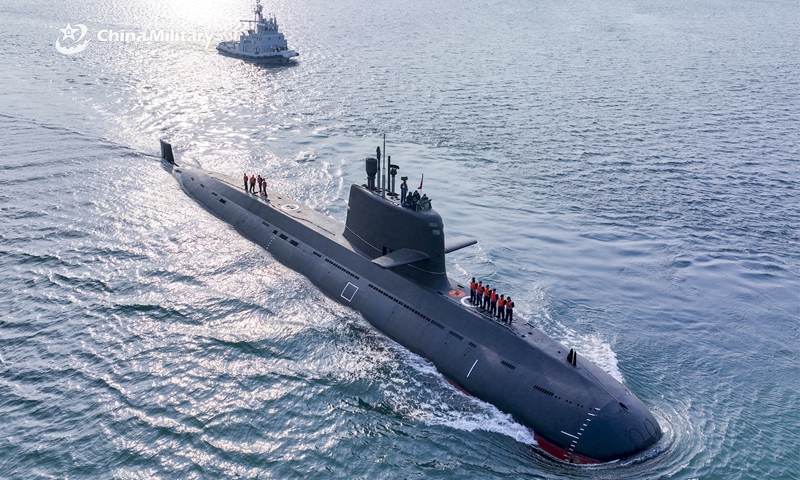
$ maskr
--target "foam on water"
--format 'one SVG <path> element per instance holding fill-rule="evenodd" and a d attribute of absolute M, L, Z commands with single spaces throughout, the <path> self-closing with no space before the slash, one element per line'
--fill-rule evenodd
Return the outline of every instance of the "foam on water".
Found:
<path fill-rule="evenodd" d="M 500 478 L 797 478 L 800 459 L 794 452 L 800 430 L 798 371 L 800 146 L 797 3 L 642 2 L 557 3 L 372 2 L 348 0 L 336 4 L 276 1 L 274 9 L 301 62 L 292 68 L 265 68 L 230 59 L 197 45 L 94 43 L 78 56 L 61 56 L 52 45 L 67 21 L 97 28 L 229 29 L 249 7 L 233 0 L 202 7 L 134 1 L 125 8 L 106 0 L 5 3 L 0 18 L 8 47 L 0 52 L 0 272 L 0 402 L 3 478 L 53 477 Z M 519 315 L 623 382 L 654 412 L 666 435 L 657 446 L 634 459 L 591 467 L 566 465 L 535 454 L 525 429 L 492 407 L 454 390 L 426 362 L 382 337 L 357 314 L 322 296 L 313 286 L 190 200 L 155 160 L 160 136 L 172 141 L 181 162 L 240 177 L 243 171 L 265 173 L 271 186 L 343 222 L 349 183 L 364 183 L 363 158 L 373 153 L 388 133 L 388 153 L 414 185 L 425 172 L 425 190 L 445 220 L 447 235 L 474 235 L 480 245 L 447 255 L 449 272 L 462 282 L 474 275 L 516 299 Z M 476 42 L 476 24 L 487 34 Z"/>

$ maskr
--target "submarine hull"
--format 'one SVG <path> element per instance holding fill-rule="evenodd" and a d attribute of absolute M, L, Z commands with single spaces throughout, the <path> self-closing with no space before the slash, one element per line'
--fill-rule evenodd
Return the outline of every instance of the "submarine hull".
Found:
<path fill-rule="evenodd" d="M 658 422 L 640 400 L 612 377 L 589 361 L 578 356 L 575 362 L 565 360 L 568 349 L 530 325 L 509 327 L 495 321 L 467 303 L 463 287 L 452 281 L 448 286 L 440 280 L 427 285 L 372 262 L 379 253 L 365 252 L 348 239 L 343 224 L 279 193 L 267 190 L 268 199 L 245 192 L 241 184 L 231 177 L 208 171 L 174 166 L 173 173 L 187 193 L 212 213 L 232 226 L 245 237 L 265 248 L 276 260 L 305 276 L 329 297 L 360 312 L 373 326 L 404 347 L 431 361 L 446 379 L 462 391 L 492 404 L 532 429 L 542 450 L 562 460 L 578 463 L 604 462 L 632 456 L 652 446 L 662 435 Z M 373 194 L 362 186 L 352 185 L 351 199 Z M 375 202 L 387 202 L 376 195 Z"/>

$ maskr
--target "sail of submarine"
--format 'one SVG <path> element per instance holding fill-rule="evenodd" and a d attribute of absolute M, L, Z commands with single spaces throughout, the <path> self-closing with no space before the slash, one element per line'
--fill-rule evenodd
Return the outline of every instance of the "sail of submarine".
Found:
<path fill-rule="evenodd" d="M 577 463 L 596 463 L 631 457 L 655 444 L 662 436 L 660 425 L 645 405 L 622 384 L 588 360 L 528 324 L 510 328 L 466 303 L 464 288 L 446 275 L 445 254 L 476 242 L 463 237 L 446 241 L 441 216 L 432 208 L 413 210 L 402 206 L 391 189 L 375 187 L 376 159 L 367 159 L 368 184 L 351 186 L 345 225 L 278 192 L 267 190 L 267 198 L 245 192 L 240 181 L 225 175 L 204 170 L 179 167 L 174 161 L 171 146 L 162 140 L 162 158 L 187 194 L 250 240 L 264 247 L 277 261 L 302 274 L 333 299 L 360 312 L 376 328 L 411 351 L 431 361 L 442 375 L 460 390 L 492 404 L 533 430 L 538 446 L 557 459 Z"/>

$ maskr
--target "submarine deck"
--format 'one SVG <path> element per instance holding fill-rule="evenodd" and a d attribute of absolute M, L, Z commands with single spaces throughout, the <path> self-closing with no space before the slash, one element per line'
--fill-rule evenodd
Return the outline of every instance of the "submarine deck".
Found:
<path fill-rule="evenodd" d="M 366 257 L 362 252 L 352 246 L 348 240 L 342 236 L 343 224 L 337 220 L 316 211 L 306 205 L 279 192 L 266 188 L 267 196 L 255 193 L 248 193 L 289 218 L 311 225 L 323 235 L 345 248 L 361 256 Z M 448 277 L 452 288 L 451 292 L 462 291 L 463 295 L 457 293 L 443 292 L 433 289 L 428 289 L 438 294 L 451 302 L 493 324 L 523 338 L 533 334 L 536 327 L 521 318 L 517 319 L 518 323 L 509 325 L 500 321 L 485 310 L 469 303 L 469 294 L 466 288 L 455 280 Z M 236 190 L 243 186 L 230 176 L 221 173 L 206 171 L 208 175 Z M 400 208 L 402 208 L 396 194 L 393 198 L 387 193 L 386 200 Z"/>
<path fill-rule="evenodd" d="M 327 295 L 345 305 L 349 303 L 384 334 L 412 351 L 432 361 L 447 380 L 458 388 L 516 416 L 551 444 L 556 456 L 563 459 L 615 459 L 647 446 L 628 439 L 628 426 L 641 419 L 656 422 L 639 400 L 617 381 L 590 361 L 575 362 L 573 351 L 564 360 L 565 347 L 517 315 L 517 323 L 509 326 L 490 316 L 486 310 L 469 304 L 465 286 L 443 275 L 442 281 L 427 287 L 371 261 L 374 256 L 361 251 L 350 239 L 344 224 L 276 191 L 267 189 L 268 198 L 243 191 L 241 180 L 200 169 L 196 175 L 176 169 L 180 182 L 190 195 L 243 234 L 272 253 L 277 260 L 305 275 Z M 577 446 L 589 421 L 597 434 L 589 435 Z M 609 445 L 606 439 L 618 434 L 619 446 Z M 366 292 L 351 303 L 360 287 Z M 462 354 L 460 341 L 470 340 Z M 409 305 L 424 309 L 424 313 Z M 661 437 L 651 432 L 651 438 Z"/>

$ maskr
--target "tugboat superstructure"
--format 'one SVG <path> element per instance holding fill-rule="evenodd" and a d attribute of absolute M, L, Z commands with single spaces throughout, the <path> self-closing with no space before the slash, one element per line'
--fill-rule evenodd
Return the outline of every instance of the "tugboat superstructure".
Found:
<path fill-rule="evenodd" d="M 222 54 L 250 61 L 262 63 L 288 63 L 300 54 L 290 49 L 283 34 L 279 29 L 277 21 L 274 14 L 267 18 L 263 17 L 261 0 L 256 0 L 256 5 L 254 9 L 254 20 L 243 20 L 243 22 L 254 23 L 254 28 L 248 29 L 246 33 L 242 33 L 238 41 L 229 41 L 221 42 L 216 49 Z"/>

